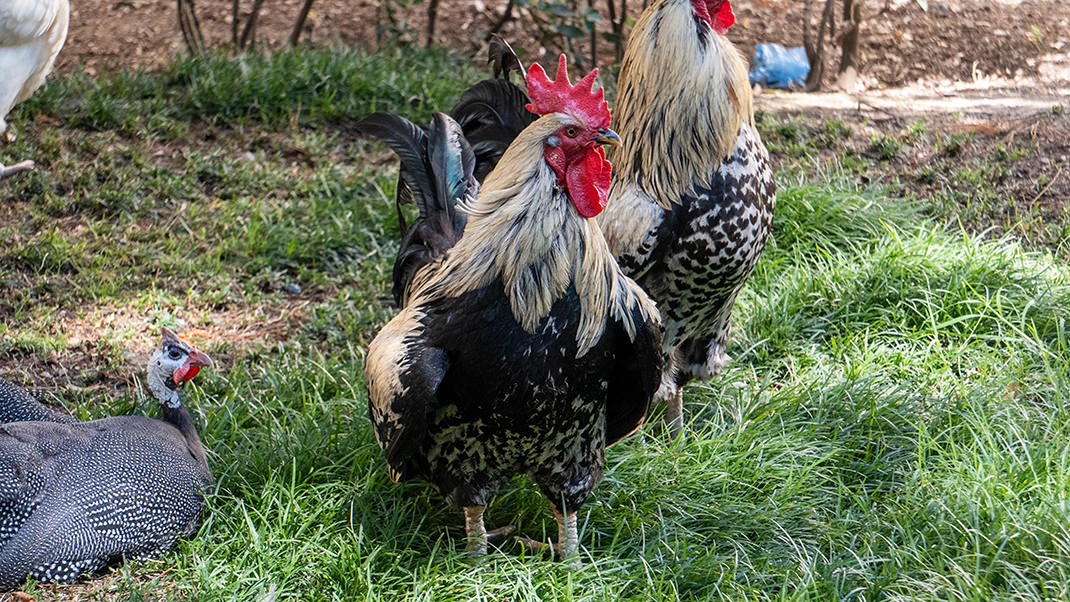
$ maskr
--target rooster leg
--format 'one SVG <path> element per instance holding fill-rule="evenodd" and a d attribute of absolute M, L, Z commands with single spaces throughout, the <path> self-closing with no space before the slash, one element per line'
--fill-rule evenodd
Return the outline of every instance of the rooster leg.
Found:
<path fill-rule="evenodd" d="M 683 428 L 683 386 L 677 386 L 674 395 L 668 399 L 664 419 L 667 425 L 670 439 L 678 438 Z"/>
<path fill-rule="evenodd" d="M 35 169 L 35 165 L 33 161 L 28 160 L 6 167 L 0 163 L 0 179 L 10 176 L 23 171 L 26 171 Z"/>
<path fill-rule="evenodd" d="M 468 542 L 467 547 L 467 552 L 469 557 L 475 559 L 486 555 L 488 547 L 488 535 L 484 524 L 483 517 L 485 506 L 464 506 L 467 538 Z"/>
<path fill-rule="evenodd" d="M 558 523 L 558 542 L 555 547 L 558 558 L 562 560 L 572 559 L 574 565 L 579 565 L 578 550 L 579 552 L 578 535 L 577 514 L 575 510 L 567 511 L 563 514 L 555 509 L 554 510 L 555 517 Z"/>

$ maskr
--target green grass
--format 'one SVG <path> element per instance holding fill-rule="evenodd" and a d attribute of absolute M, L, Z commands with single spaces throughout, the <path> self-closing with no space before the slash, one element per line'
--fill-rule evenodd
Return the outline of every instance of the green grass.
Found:
<path fill-rule="evenodd" d="M 40 598 L 243 600 L 1070 600 L 1070 366 L 1070 266 L 1045 251 L 1027 251 L 1013 239 L 986 240 L 933 222 L 926 199 L 907 204 L 834 169 L 782 176 L 773 239 L 736 308 L 731 365 L 718 380 L 688 388 L 685 438 L 671 444 L 647 430 L 608 451 L 606 477 L 580 514 L 583 565 L 579 570 L 507 551 L 475 567 L 463 558 L 463 519 L 423 483 L 391 484 L 372 435 L 361 373 L 365 344 L 393 312 L 385 300 L 398 227 L 392 206 L 394 167 L 364 160 L 373 147 L 352 143 L 344 125 L 370 109 L 401 110 L 415 119 L 451 105 L 456 91 L 478 71 L 447 83 L 440 73 L 459 64 L 446 55 L 396 51 L 380 58 L 336 51 L 303 50 L 273 58 L 179 60 L 163 73 L 59 77 L 12 116 L 21 140 L 0 153 L 36 157 L 49 168 L 0 184 L 0 359 L 6 367 L 75 361 L 116 379 L 136 368 L 149 337 L 161 324 L 196 329 L 220 366 L 201 374 L 187 401 L 199 422 L 217 481 L 200 534 L 157 562 L 123 568 L 84 589 L 29 588 Z M 556 531 L 545 501 L 531 482 L 519 477 L 503 490 L 487 512 L 490 526 L 513 523 L 525 534 L 542 539 Z M 154 410 L 133 397 L 68 386 L 60 396 L 84 417 Z M 801 126 L 788 122 L 773 142 L 789 157 Z M 845 126 L 832 122 L 805 134 L 837 145 Z M 59 128 L 31 119 L 40 113 L 61 120 Z"/>

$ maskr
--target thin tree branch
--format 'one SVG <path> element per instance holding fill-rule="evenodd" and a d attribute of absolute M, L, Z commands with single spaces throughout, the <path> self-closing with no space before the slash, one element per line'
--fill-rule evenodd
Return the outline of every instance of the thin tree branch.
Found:
<path fill-rule="evenodd" d="M 439 3 L 439 0 L 429 0 L 428 6 L 427 27 L 427 34 L 426 47 L 430 47 L 433 43 Z"/>
<path fill-rule="evenodd" d="M 177 16 L 183 40 L 191 54 L 199 54 L 203 51 L 205 46 L 203 35 L 201 32 L 199 22 L 196 17 L 195 7 L 192 0 L 177 0 Z"/>
<path fill-rule="evenodd" d="M 289 38 L 289 46 L 296 46 L 299 39 L 314 0 L 305 0 L 293 29 Z"/>
<path fill-rule="evenodd" d="M 508 0 L 508 2 L 505 10 L 501 17 L 496 21 L 487 34 L 484 41 L 489 41 L 492 36 L 500 31 L 503 26 L 512 19 L 512 13 L 516 0 Z"/>
<path fill-rule="evenodd" d="M 239 0 L 232 0 L 232 8 L 231 41 L 232 45 L 235 49 L 239 49 L 239 33 L 240 11 Z"/>
<path fill-rule="evenodd" d="M 247 20 L 244 28 L 242 32 L 239 44 L 239 49 L 244 51 L 248 48 L 251 42 L 255 40 L 255 31 L 257 27 L 259 14 L 264 0 L 255 0 L 250 14 Z"/>

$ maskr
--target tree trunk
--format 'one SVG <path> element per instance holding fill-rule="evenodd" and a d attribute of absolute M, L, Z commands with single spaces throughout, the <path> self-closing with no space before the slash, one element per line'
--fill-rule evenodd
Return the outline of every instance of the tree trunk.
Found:
<path fill-rule="evenodd" d="M 289 38 L 289 46 L 296 46 L 309 13 L 314 0 L 305 0 L 293 29 Z"/>
<path fill-rule="evenodd" d="M 255 0 L 249 16 L 241 35 L 239 43 L 239 49 L 243 51 L 248 49 L 251 45 L 255 43 L 255 34 L 258 23 L 258 17 L 264 0 Z"/>
<path fill-rule="evenodd" d="M 428 5 L 427 26 L 427 34 L 426 47 L 430 47 L 433 43 L 438 8 L 439 4 L 439 0 L 430 0 Z"/>
<path fill-rule="evenodd" d="M 816 41 L 811 34 L 812 23 L 811 18 L 813 0 L 807 0 L 807 5 L 805 13 L 804 43 L 810 67 L 805 86 L 806 91 L 814 91 L 820 89 L 822 83 L 824 67 L 824 45 L 827 29 L 829 32 L 829 36 L 833 38 L 835 29 L 834 4 L 837 0 L 826 0 L 817 31 Z"/>
<path fill-rule="evenodd" d="M 861 6 L 863 0 L 844 0 L 842 19 L 844 29 L 841 35 L 842 54 L 837 73 L 842 74 L 849 68 L 854 68 L 857 72 L 858 64 L 858 55 Z"/>

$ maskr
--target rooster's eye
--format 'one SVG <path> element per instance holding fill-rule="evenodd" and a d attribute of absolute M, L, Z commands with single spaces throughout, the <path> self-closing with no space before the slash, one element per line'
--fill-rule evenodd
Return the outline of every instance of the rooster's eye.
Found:
<path fill-rule="evenodd" d="M 570 127 L 566 130 L 565 134 L 570 138 L 574 138 L 578 135 L 578 131 L 576 127 Z"/>
<path fill-rule="evenodd" d="M 170 359 L 175 360 L 177 360 L 181 358 L 181 354 L 182 353 L 177 350 L 173 349 L 171 349 L 168 355 Z"/>

